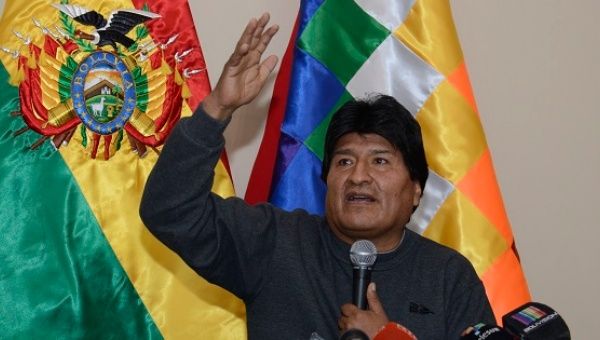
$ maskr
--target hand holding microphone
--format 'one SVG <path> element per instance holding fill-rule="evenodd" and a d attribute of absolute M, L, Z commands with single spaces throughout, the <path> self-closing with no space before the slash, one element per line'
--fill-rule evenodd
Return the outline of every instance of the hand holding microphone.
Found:
<path fill-rule="evenodd" d="M 375 246 L 371 241 L 365 240 L 357 240 L 352 246 L 350 250 L 350 259 L 353 265 L 353 289 L 352 304 L 344 304 L 341 308 L 341 316 L 338 322 L 338 325 L 343 334 L 351 330 L 356 329 L 363 331 L 371 338 L 376 334 L 378 330 L 385 326 L 389 321 L 376 293 L 376 287 L 374 283 L 371 283 L 371 271 L 377 257 L 377 250 Z"/>
<path fill-rule="evenodd" d="M 362 310 L 353 304 L 344 304 L 341 308 L 341 316 L 338 322 L 338 325 L 342 333 L 352 329 L 359 329 L 366 333 L 372 339 L 376 333 L 389 322 L 389 320 L 380 302 L 376 292 L 376 287 L 374 283 L 370 283 L 368 287 L 366 295 L 366 299 L 368 302 L 369 310 Z"/>
<path fill-rule="evenodd" d="M 352 304 L 344 304 L 341 308 L 341 316 L 338 322 L 338 326 L 343 333 L 352 329 L 359 329 L 365 332 L 369 337 L 373 337 L 376 332 L 388 322 L 388 319 L 376 293 L 376 289 L 375 284 L 371 284 L 371 271 L 377 257 L 377 250 L 375 246 L 371 241 L 365 240 L 357 240 L 352 246 L 350 250 L 350 259 L 353 265 L 353 289 Z"/>
<path fill-rule="evenodd" d="M 384 340 L 412 340 L 417 338 L 409 330 L 398 324 L 390 322 L 380 301 L 376 291 L 376 287 L 375 283 L 371 283 L 371 270 L 376 261 L 377 255 L 377 250 L 375 246 L 371 241 L 365 240 L 357 240 L 352 246 L 350 252 L 350 258 L 353 265 L 353 304 L 346 304 L 341 307 L 341 315 L 338 324 L 342 334 L 340 339 L 349 340 L 361 340 L 365 339 Z"/>

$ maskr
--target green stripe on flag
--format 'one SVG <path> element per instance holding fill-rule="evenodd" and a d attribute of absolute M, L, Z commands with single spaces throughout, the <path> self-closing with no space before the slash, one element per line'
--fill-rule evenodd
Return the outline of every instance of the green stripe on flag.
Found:
<path fill-rule="evenodd" d="M 9 113 L 18 108 L 18 90 L 7 84 L 8 75 L 5 69 L 0 67 L 0 161 L 0 284 L 0 333 L 2 338 L 45 339 L 80 339 L 84 338 L 121 339 L 145 339 L 162 338 L 160 333 L 113 252 L 61 155 L 47 142 L 34 152 L 28 149 L 40 136 L 30 131 L 14 138 L 13 132 L 25 126 L 21 117 L 11 117 Z"/>
<path fill-rule="evenodd" d="M 357 71 L 372 53 L 390 34 L 388 30 L 360 8 L 354 1 L 344 0 L 327 0 L 321 5 L 307 25 L 298 42 L 298 46 L 318 60 L 333 72 L 344 85 L 348 83 Z"/>

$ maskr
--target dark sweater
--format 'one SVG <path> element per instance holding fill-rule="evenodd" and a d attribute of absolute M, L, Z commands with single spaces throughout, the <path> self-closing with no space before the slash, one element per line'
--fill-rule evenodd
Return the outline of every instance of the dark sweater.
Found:
<path fill-rule="evenodd" d="M 268 204 L 250 206 L 237 198 L 223 199 L 210 192 L 213 179 L 213 169 L 224 146 L 223 130 L 226 124 L 215 121 L 200 110 L 193 117 L 182 119 L 169 138 L 148 180 L 141 205 L 141 216 L 152 233 L 180 256 L 197 272 L 209 281 L 230 291 L 245 301 L 247 309 L 248 335 L 250 339 L 308 339 L 314 331 L 327 340 L 339 337 L 337 325 L 341 306 L 352 300 L 352 267 L 348 256 L 350 246 L 334 236 L 324 219 L 301 210 L 287 212 Z M 372 274 L 372 281 L 376 282 L 378 294 L 389 319 L 404 325 L 422 339 L 457 339 L 464 329 L 479 322 L 494 323 L 494 319 L 481 282 L 468 261 L 458 253 L 407 230 L 401 246 L 391 253 L 379 255 Z"/>

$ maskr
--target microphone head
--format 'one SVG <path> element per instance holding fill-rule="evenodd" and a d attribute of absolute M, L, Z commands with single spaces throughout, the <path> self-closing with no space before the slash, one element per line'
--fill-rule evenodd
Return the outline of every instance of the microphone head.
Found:
<path fill-rule="evenodd" d="M 372 267 L 376 260 L 377 256 L 377 250 L 375 246 L 371 241 L 367 240 L 357 240 L 352 244 L 350 251 L 350 259 L 355 268 L 368 268 Z"/>
<path fill-rule="evenodd" d="M 504 326 L 508 332 L 522 339 L 536 340 L 540 339 L 549 340 L 568 340 L 571 338 L 569 329 L 565 322 L 558 313 L 548 306 L 540 303 L 530 302 L 519 307 L 502 317 Z"/>

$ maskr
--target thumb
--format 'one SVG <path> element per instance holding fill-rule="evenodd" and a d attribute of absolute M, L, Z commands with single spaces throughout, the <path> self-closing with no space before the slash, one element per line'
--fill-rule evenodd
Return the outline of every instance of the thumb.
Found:
<path fill-rule="evenodd" d="M 385 312 L 382 305 L 376 292 L 376 286 L 374 282 L 371 282 L 368 287 L 367 290 L 367 299 L 369 307 L 370 310 L 377 314 L 385 314 Z"/>
<path fill-rule="evenodd" d="M 272 55 L 267 58 L 260 64 L 259 71 L 259 78 L 261 82 L 264 82 L 274 69 L 277 63 L 278 59 L 276 56 Z"/>

